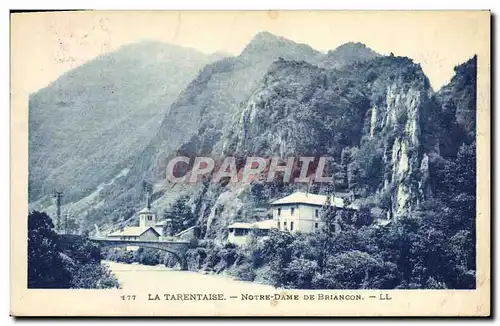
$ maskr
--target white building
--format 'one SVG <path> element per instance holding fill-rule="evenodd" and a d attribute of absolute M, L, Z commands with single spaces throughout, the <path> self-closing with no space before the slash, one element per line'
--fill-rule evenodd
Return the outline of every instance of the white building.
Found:
<path fill-rule="evenodd" d="M 108 234 L 108 239 L 119 240 L 123 240 L 146 241 L 158 241 L 160 234 L 152 227 L 124 227 L 124 228 L 114 232 Z"/>
<path fill-rule="evenodd" d="M 281 231 L 311 233 L 321 228 L 324 224 L 321 218 L 321 210 L 323 206 L 328 205 L 334 206 L 338 208 L 352 210 L 359 210 L 359 207 L 351 204 L 347 205 L 343 198 L 301 192 L 300 191 L 279 199 L 271 203 L 272 215 L 272 219 L 258 222 L 248 223 L 234 223 L 228 226 L 228 242 L 240 245 L 247 243 L 251 235 L 265 236 L 271 229 L 277 229 Z"/>
<path fill-rule="evenodd" d="M 156 214 L 151 209 L 150 200 L 148 195 L 147 206 L 139 212 L 139 226 L 124 227 L 107 235 L 109 239 L 120 240 L 145 241 L 162 241 L 163 231 L 165 225 L 170 221 L 156 221 Z M 127 246 L 127 250 L 135 250 L 139 248 L 136 246 Z"/>
<path fill-rule="evenodd" d="M 248 243 L 252 235 L 261 236 L 266 236 L 271 228 L 276 228 L 276 224 L 274 220 L 266 220 L 258 222 L 246 223 L 240 222 L 234 223 L 228 226 L 228 242 L 238 245 L 242 245 Z"/>
<path fill-rule="evenodd" d="M 340 208 L 358 210 L 357 206 L 351 205 L 346 205 L 343 198 L 300 192 L 295 193 L 277 200 L 271 203 L 273 220 L 276 224 L 276 228 L 283 231 L 309 233 L 313 232 L 321 228 L 324 223 L 321 219 L 321 208 L 325 205 L 330 205 Z"/>

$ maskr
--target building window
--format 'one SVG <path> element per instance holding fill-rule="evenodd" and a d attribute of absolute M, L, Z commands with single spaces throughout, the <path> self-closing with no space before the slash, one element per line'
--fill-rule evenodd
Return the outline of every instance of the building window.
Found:
<path fill-rule="evenodd" d="M 294 226 L 294 222 L 291 222 L 290 225 L 290 230 L 293 231 Z"/>
<path fill-rule="evenodd" d="M 148 220 L 152 220 L 152 216 L 148 216 Z"/>
<path fill-rule="evenodd" d="M 281 230 L 280 222 L 278 220 L 277 225 L 278 230 Z"/>
<path fill-rule="evenodd" d="M 278 208 L 277 211 L 277 215 L 280 216 L 281 214 L 281 208 Z"/>
<path fill-rule="evenodd" d="M 291 209 L 291 215 L 294 215 L 294 211 L 295 209 L 293 206 Z"/>
<path fill-rule="evenodd" d="M 315 228 L 318 228 L 318 223 L 316 222 L 315 224 Z"/>
<path fill-rule="evenodd" d="M 284 230 L 288 229 L 287 228 L 287 223 L 285 220 L 284 225 Z"/>
<path fill-rule="evenodd" d="M 318 218 L 319 216 L 319 209 L 315 209 L 315 217 Z"/>

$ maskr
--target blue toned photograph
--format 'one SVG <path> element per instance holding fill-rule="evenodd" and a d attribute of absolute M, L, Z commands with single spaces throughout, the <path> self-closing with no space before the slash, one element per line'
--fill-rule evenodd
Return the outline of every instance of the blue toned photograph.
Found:
<path fill-rule="evenodd" d="M 207 300 L 231 300 L 217 296 L 224 287 L 238 292 L 237 300 L 255 300 L 249 293 L 295 289 L 319 290 L 476 289 L 476 131 L 478 55 L 474 47 L 456 46 L 448 34 L 421 34 L 406 28 L 407 42 L 385 35 L 393 33 L 388 21 L 373 20 L 373 30 L 340 29 L 339 21 L 324 19 L 324 29 L 302 27 L 298 24 L 269 25 L 247 24 L 244 30 L 234 18 L 198 25 L 188 19 L 178 28 L 174 19 L 138 21 L 130 26 L 153 26 L 136 30 L 117 23 L 117 14 L 74 30 L 74 38 L 54 34 L 55 53 L 39 51 L 41 74 L 34 73 L 29 98 L 28 289 L 112 289 L 165 291 L 164 300 L 202 300 L 193 293 L 211 293 Z M 367 296 L 348 292 L 335 300 L 370 300 Z"/>

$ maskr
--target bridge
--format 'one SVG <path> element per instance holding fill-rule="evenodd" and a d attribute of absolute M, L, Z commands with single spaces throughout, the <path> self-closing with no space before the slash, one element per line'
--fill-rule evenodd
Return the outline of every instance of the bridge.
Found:
<path fill-rule="evenodd" d="M 179 263 L 182 270 L 187 270 L 187 266 L 186 253 L 190 246 L 190 242 L 183 240 L 177 240 L 173 238 L 170 240 L 163 241 L 153 240 L 124 240 L 95 237 L 89 237 L 92 241 L 100 244 L 103 246 L 115 247 L 130 246 L 135 246 L 143 248 L 148 248 L 160 250 L 167 252 L 171 254 L 176 258 Z"/>

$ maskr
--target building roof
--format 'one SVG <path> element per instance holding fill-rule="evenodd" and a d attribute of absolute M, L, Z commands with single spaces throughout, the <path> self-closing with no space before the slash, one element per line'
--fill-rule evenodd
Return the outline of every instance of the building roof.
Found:
<path fill-rule="evenodd" d="M 227 228 L 251 229 L 269 229 L 274 228 L 276 227 L 276 223 L 275 221 L 271 219 L 272 220 L 267 220 L 255 222 L 248 223 L 242 222 L 237 222 L 230 225 Z"/>
<path fill-rule="evenodd" d="M 184 230 L 183 230 L 173 236 L 178 237 L 179 237 L 183 235 L 196 228 L 196 226 L 193 226 L 188 228 Z"/>
<path fill-rule="evenodd" d="M 107 235 L 112 237 L 115 236 L 140 236 L 150 229 L 152 229 L 159 236 L 160 234 L 152 227 L 149 226 L 145 227 L 126 227 L 121 230 L 116 231 L 109 234 Z"/>
<path fill-rule="evenodd" d="M 327 204 L 340 208 L 344 208 L 345 206 L 344 199 L 339 197 L 327 197 L 329 196 L 302 192 L 296 192 L 272 202 L 271 205 L 276 205 L 299 204 L 304 204 L 320 206 Z M 357 210 L 360 208 L 356 205 L 352 204 L 346 207 Z"/>
<path fill-rule="evenodd" d="M 391 223 L 393 221 L 389 219 L 378 219 L 375 221 L 375 225 L 384 226 L 385 226 Z"/>
<path fill-rule="evenodd" d="M 140 214 L 149 214 L 154 213 L 148 208 L 146 207 L 142 209 L 139 213 Z"/>

